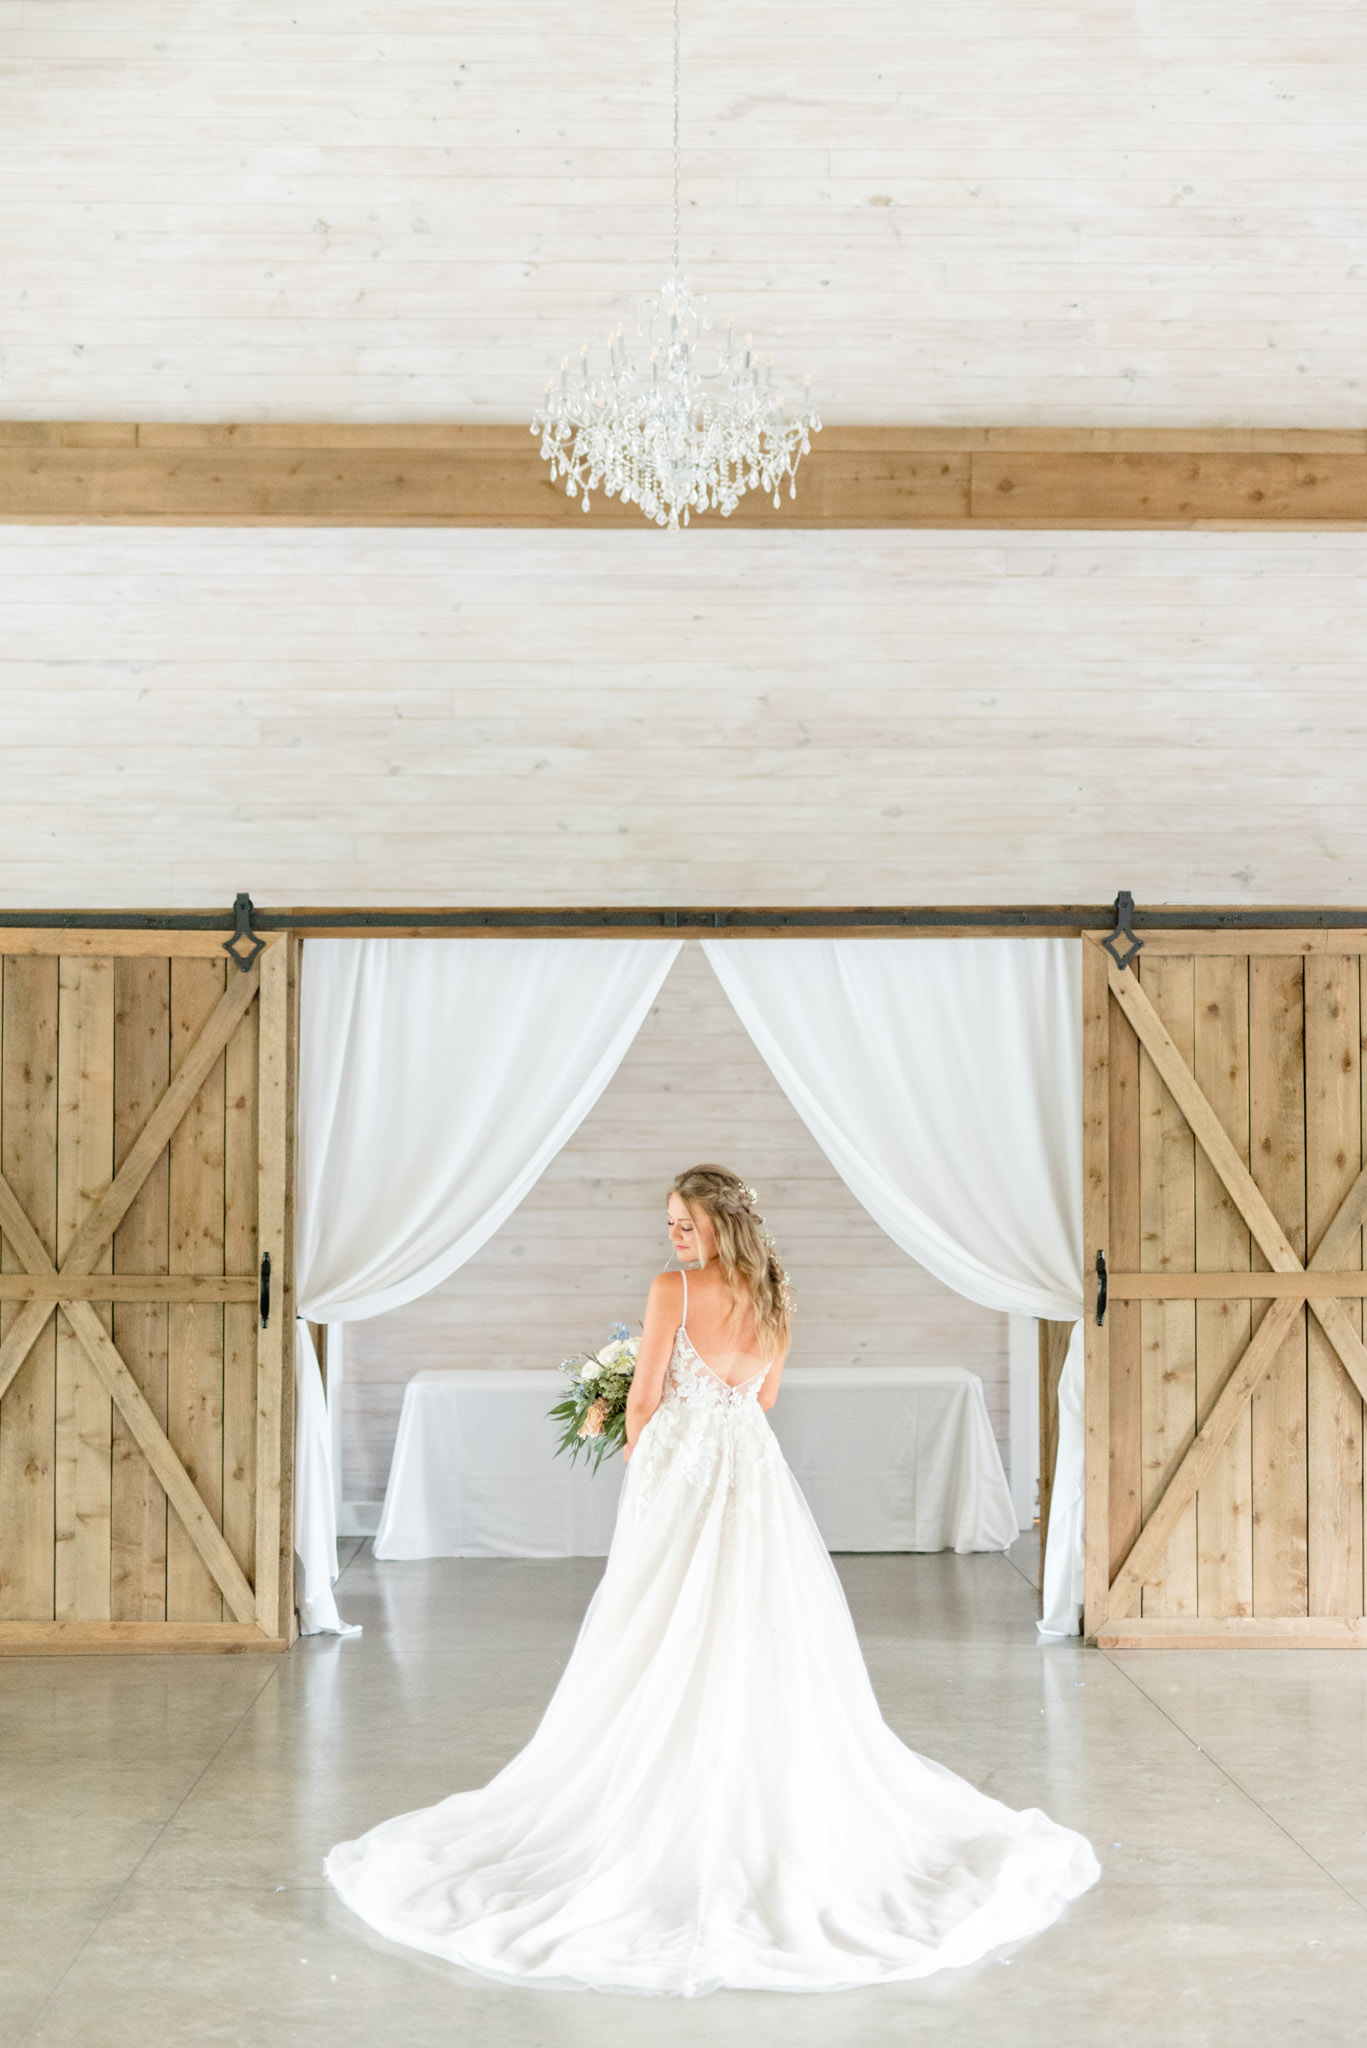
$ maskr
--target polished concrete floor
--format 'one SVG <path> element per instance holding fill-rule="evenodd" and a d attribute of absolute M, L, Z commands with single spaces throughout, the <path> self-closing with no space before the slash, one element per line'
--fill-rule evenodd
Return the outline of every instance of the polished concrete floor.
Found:
<path fill-rule="evenodd" d="M 839 1561 L 886 1717 L 904 1738 L 1014 1805 L 1035 1804 L 1090 1835 L 1104 1863 L 1102 1883 L 1034 1944 L 919 1984 L 809 1998 L 727 1993 L 692 2002 L 506 1990 L 380 1941 L 348 1914 L 320 1880 L 323 1850 L 384 1816 L 484 1780 L 532 1731 L 599 1571 L 595 1562 L 459 1562 L 380 1566 L 353 1547 L 338 1595 L 363 1637 L 304 1641 L 288 1659 L 37 1659 L 0 1662 L 0 2043 L 28 2048 L 172 2048 L 201 2043 L 330 2048 L 628 2048 L 704 2044 L 830 2048 L 934 2043 L 936 2048 L 1322 2048 L 1367 2042 L 1367 1657 L 1353 1652 L 1100 1653 L 1035 1642 L 1027 1540 L 1019 1557 L 850 1557 Z"/>

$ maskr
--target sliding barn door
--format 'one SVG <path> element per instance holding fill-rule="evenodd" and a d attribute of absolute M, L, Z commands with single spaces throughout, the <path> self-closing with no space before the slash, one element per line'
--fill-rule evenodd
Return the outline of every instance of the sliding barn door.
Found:
<path fill-rule="evenodd" d="M 0 933 L 0 1650 L 285 1649 L 294 1635 L 290 1521 L 290 1212 L 292 961 L 288 940 L 242 941 L 246 965 L 226 955 L 218 935 L 125 932 Z"/>
<path fill-rule="evenodd" d="M 1087 1633 L 1105 1646 L 1222 1643 L 1367 1644 L 1364 1622 L 1363 1310 L 1364 1120 L 1362 1051 L 1367 995 L 1357 933 L 1155 935 L 1122 967 L 1096 938 L 1084 938 L 1085 1148 L 1088 1259 L 1099 1293 L 1087 1320 Z"/>

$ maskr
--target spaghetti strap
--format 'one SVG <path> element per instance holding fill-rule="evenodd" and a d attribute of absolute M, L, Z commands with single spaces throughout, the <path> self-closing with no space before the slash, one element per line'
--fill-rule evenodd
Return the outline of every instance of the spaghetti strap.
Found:
<path fill-rule="evenodd" d="M 683 1312 L 680 1326 L 680 1330 L 686 1334 L 687 1303 L 688 1293 L 686 1272 L 681 1269 L 681 1277 L 683 1284 Z"/>

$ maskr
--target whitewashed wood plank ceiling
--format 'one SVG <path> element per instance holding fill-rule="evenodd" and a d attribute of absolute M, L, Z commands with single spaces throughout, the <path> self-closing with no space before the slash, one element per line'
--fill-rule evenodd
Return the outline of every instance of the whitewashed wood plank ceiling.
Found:
<path fill-rule="evenodd" d="M 686 252 L 695 283 L 771 347 L 786 375 L 810 369 L 827 417 L 847 422 L 1362 425 L 1367 287 L 1367 11 L 1355 0 L 1030 0 L 685 1 Z M 0 295 L 0 413 L 23 418 L 498 420 L 527 416 L 559 354 L 606 330 L 625 294 L 657 283 L 668 239 L 668 0 L 519 1 L 406 0 L 0 0 L 0 187 L 6 195 Z"/>
<path fill-rule="evenodd" d="M 945 533 L 529 533 L 11 528 L 0 531 L 0 756 L 5 763 L 0 899 L 12 905 L 227 903 L 243 887 L 263 903 L 780 903 L 1106 901 L 1123 885 L 1143 902 L 1362 903 L 1367 885 L 1365 536 L 1353 534 L 1025 534 L 983 538 Z"/>

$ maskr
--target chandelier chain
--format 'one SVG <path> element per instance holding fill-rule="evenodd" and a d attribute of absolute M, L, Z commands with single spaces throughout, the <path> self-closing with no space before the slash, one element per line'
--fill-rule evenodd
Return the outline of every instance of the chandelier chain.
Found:
<path fill-rule="evenodd" d="M 680 0 L 673 0 L 673 271 L 676 277 L 680 272 L 681 232 L 680 191 L 681 174 L 680 133 L 680 77 L 681 73 Z"/>

